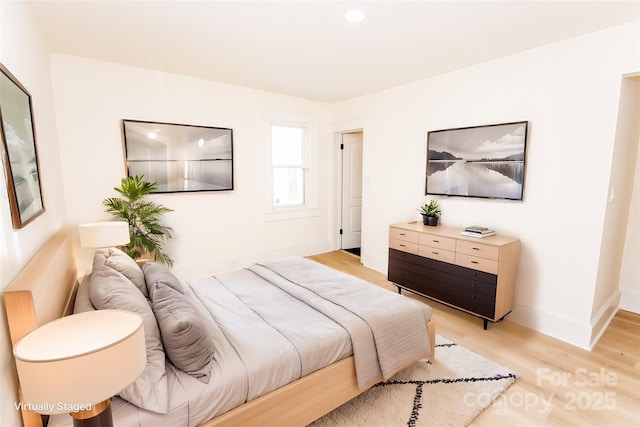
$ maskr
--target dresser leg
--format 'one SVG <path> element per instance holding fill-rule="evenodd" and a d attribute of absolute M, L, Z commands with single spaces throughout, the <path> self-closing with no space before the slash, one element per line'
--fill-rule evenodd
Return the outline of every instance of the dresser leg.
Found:
<path fill-rule="evenodd" d="M 401 294 L 402 288 L 398 286 L 397 285 L 398 293 Z"/>
<path fill-rule="evenodd" d="M 487 330 L 488 325 L 488 321 L 487 319 L 483 319 L 483 329 L 486 330 Z"/>

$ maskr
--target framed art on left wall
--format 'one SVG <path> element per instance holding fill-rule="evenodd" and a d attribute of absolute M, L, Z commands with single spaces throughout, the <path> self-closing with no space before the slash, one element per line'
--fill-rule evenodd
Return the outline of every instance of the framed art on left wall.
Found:
<path fill-rule="evenodd" d="M 0 127 L 2 138 L 2 157 L 11 213 L 13 228 L 20 229 L 45 211 L 40 182 L 38 157 L 37 153 L 31 96 L 24 86 L 9 72 L 7 68 L 0 64 Z"/>

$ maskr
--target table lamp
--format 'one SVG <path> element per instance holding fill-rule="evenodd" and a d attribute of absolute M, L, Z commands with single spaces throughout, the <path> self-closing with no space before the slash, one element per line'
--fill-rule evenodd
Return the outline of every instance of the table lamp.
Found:
<path fill-rule="evenodd" d="M 18 375 L 22 391 L 22 400 L 32 411 L 42 414 L 70 413 L 75 427 L 95 427 L 112 426 L 111 397 L 135 381 L 146 367 L 146 352 L 143 320 L 138 314 L 122 310 L 97 310 L 63 317 L 43 325 L 29 333 L 16 343 L 14 350 Z"/>
<path fill-rule="evenodd" d="M 99 222 L 80 224 L 79 229 L 80 243 L 81 247 L 90 248 L 104 248 L 124 245 L 130 243 L 129 224 L 124 221 L 106 221 Z"/>

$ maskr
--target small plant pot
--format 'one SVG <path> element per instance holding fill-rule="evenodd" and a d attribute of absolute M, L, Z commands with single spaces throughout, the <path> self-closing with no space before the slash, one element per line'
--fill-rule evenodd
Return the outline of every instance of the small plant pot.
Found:
<path fill-rule="evenodd" d="M 439 217 L 423 215 L 423 223 L 424 225 L 433 226 L 437 226 L 438 221 Z"/>

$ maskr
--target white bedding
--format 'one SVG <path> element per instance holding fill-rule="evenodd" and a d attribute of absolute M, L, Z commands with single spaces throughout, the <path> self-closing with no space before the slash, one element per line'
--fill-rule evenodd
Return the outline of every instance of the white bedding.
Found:
<path fill-rule="evenodd" d="M 276 275 L 285 282 L 282 271 L 276 272 L 280 266 L 271 264 L 267 270 L 264 265 L 186 281 L 188 291 L 206 315 L 215 345 L 214 362 L 208 385 L 166 363 L 169 386 L 169 414 L 162 415 L 140 409 L 116 396 L 112 401 L 114 424 L 120 426 L 195 426 L 201 423 L 343 358 L 353 354 L 352 340 L 354 331 L 291 295 L 298 292 L 285 291 L 281 287 L 272 285 L 262 276 Z M 423 342 L 418 349 L 425 357 L 429 352 L 425 321 L 429 319 L 431 312 L 428 306 L 411 301 L 408 305 L 413 308 L 413 320 L 418 315 L 423 328 L 409 334 L 418 334 Z M 51 417 L 49 426 L 72 426 L 71 418 L 65 415 Z M 384 291 L 394 302 L 382 305 L 397 309 L 399 300 L 410 301 L 391 292 Z M 351 277 L 338 273 L 329 277 L 330 287 L 335 288 L 336 280 L 342 276 Z M 357 316 L 348 310 L 338 317 L 352 319 Z M 319 297 L 319 305 L 330 304 L 325 297 Z M 386 371 L 385 378 L 394 367 L 384 367 L 377 372 Z M 390 339 L 385 333 L 375 338 L 381 341 Z M 365 329 L 367 321 L 359 323 L 356 329 Z M 350 283 L 348 279 L 341 285 L 345 290 Z M 310 282 L 324 282 L 314 276 Z M 374 348 L 373 353 L 380 353 L 381 349 Z M 304 259 L 298 259 L 316 265 L 320 265 Z M 409 336 L 400 334 L 402 340 Z M 369 374 L 363 381 L 368 382 Z M 412 351 L 408 357 L 414 357 Z M 369 329 L 368 334 L 374 336 Z"/>

